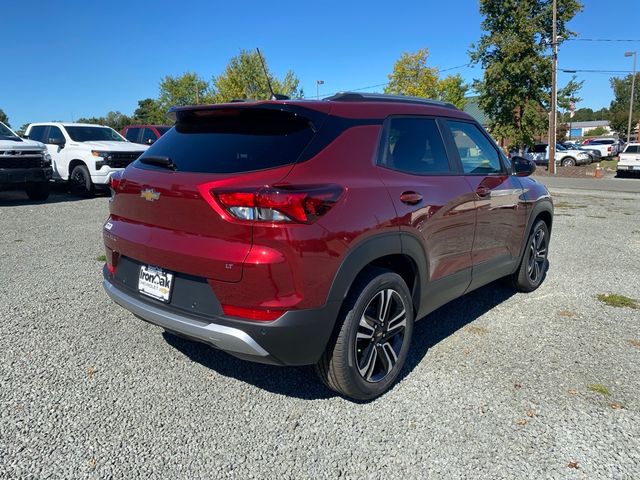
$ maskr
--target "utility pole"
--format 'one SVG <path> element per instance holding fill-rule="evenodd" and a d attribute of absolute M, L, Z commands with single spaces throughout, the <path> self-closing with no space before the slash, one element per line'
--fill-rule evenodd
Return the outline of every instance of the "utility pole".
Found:
<path fill-rule="evenodd" d="M 319 86 L 324 84 L 324 80 L 318 80 L 316 81 L 317 87 L 317 99 L 318 101 L 320 97 L 319 92 Z"/>
<path fill-rule="evenodd" d="M 553 0 L 552 9 L 552 40 L 551 44 L 552 48 L 552 62 L 551 111 L 549 119 L 549 143 L 548 150 L 549 152 L 548 167 L 550 174 L 555 175 L 556 171 L 555 155 L 556 149 L 556 135 L 557 89 L 557 54 L 558 48 L 557 25 L 557 0 Z"/>
<path fill-rule="evenodd" d="M 629 51 L 624 53 L 624 57 L 629 57 L 633 56 L 633 65 L 632 82 L 630 100 L 629 117 L 628 121 L 627 138 L 627 142 L 630 142 L 631 134 L 631 128 L 633 111 L 634 95 L 635 81 L 636 73 L 636 69 L 637 51 Z M 640 138 L 640 130 L 638 135 Z"/>

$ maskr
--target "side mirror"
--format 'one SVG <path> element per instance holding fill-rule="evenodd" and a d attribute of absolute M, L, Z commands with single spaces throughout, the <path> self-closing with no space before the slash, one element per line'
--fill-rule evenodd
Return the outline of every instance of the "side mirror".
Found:
<path fill-rule="evenodd" d="M 61 148 L 64 148 L 66 142 L 65 141 L 63 138 L 49 138 L 46 143 L 48 143 L 46 144 L 56 145 Z"/>
<path fill-rule="evenodd" d="M 521 177 L 525 177 L 531 175 L 537 169 L 534 161 L 518 156 L 512 156 L 511 161 L 514 175 Z"/>
<path fill-rule="evenodd" d="M 148 145 L 152 145 L 155 141 L 155 139 L 150 138 L 146 140 L 146 144 Z"/>

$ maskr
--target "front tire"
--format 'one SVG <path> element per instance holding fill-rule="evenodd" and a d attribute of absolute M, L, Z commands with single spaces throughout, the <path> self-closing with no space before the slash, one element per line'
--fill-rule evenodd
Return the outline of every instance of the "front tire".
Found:
<path fill-rule="evenodd" d="M 95 191 L 95 188 L 88 169 L 85 165 L 76 165 L 71 172 L 69 179 L 71 193 L 74 195 L 85 198 L 89 198 L 93 196 Z"/>
<path fill-rule="evenodd" d="M 562 160 L 562 166 L 565 167 L 571 167 L 576 165 L 576 160 L 571 157 L 567 157 Z"/>
<path fill-rule="evenodd" d="M 542 220 L 538 220 L 534 225 L 528 238 L 525 251 L 518 270 L 509 277 L 511 285 L 518 291 L 523 292 L 530 292 L 538 288 L 542 283 L 546 275 L 548 267 L 548 248 L 550 235 L 547 224 Z"/>
<path fill-rule="evenodd" d="M 397 379 L 406 359 L 413 331 L 414 317 L 413 306 L 410 293 L 404 279 L 395 273 L 380 269 L 371 269 L 364 272 L 354 285 L 346 299 L 338 319 L 337 330 L 316 367 L 316 371 L 321 379 L 328 387 L 345 396 L 358 400 L 372 400 L 387 391 Z"/>
<path fill-rule="evenodd" d="M 43 182 L 31 183 L 27 184 L 25 191 L 27 195 L 30 200 L 39 201 L 44 201 L 49 197 L 50 193 L 50 184 L 47 180 L 47 182 Z"/>

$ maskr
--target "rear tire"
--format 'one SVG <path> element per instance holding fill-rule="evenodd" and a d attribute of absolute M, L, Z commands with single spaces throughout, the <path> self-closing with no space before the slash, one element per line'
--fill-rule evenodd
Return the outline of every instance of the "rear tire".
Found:
<path fill-rule="evenodd" d="M 95 192 L 95 188 L 92 181 L 88 168 L 84 165 L 76 165 L 73 169 L 69 178 L 70 191 L 74 195 L 85 198 L 89 198 L 93 196 Z"/>
<path fill-rule="evenodd" d="M 550 235 L 547 224 L 542 220 L 538 220 L 534 225 L 527 240 L 525 251 L 518 270 L 509 277 L 510 282 L 513 288 L 521 292 L 530 292 L 538 288 L 544 280 L 548 267 L 548 248 Z"/>
<path fill-rule="evenodd" d="M 410 293 L 404 280 L 395 273 L 376 268 L 365 271 L 352 287 L 342 307 L 334 334 L 316 367 L 316 371 L 321 379 L 328 387 L 345 396 L 358 400 L 372 400 L 387 391 L 395 382 L 405 362 L 413 331 L 414 318 L 413 305 Z"/>
<path fill-rule="evenodd" d="M 39 201 L 44 201 L 49 197 L 50 193 L 50 184 L 48 181 L 46 182 L 30 183 L 26 185 L 25 191 L 30 200 Z"/>

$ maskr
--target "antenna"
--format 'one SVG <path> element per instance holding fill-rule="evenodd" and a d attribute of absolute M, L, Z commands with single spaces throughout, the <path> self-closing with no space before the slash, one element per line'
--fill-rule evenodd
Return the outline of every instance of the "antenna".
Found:
<path fill-rule="evenodd" d="M 271 94 L 271 100 L 288 100 L 289 98 L 288 96 L 274 93 L 264 61 L 259 48 L 256 48 L 262 66 L 267 82 L 269 90 Z"/>

